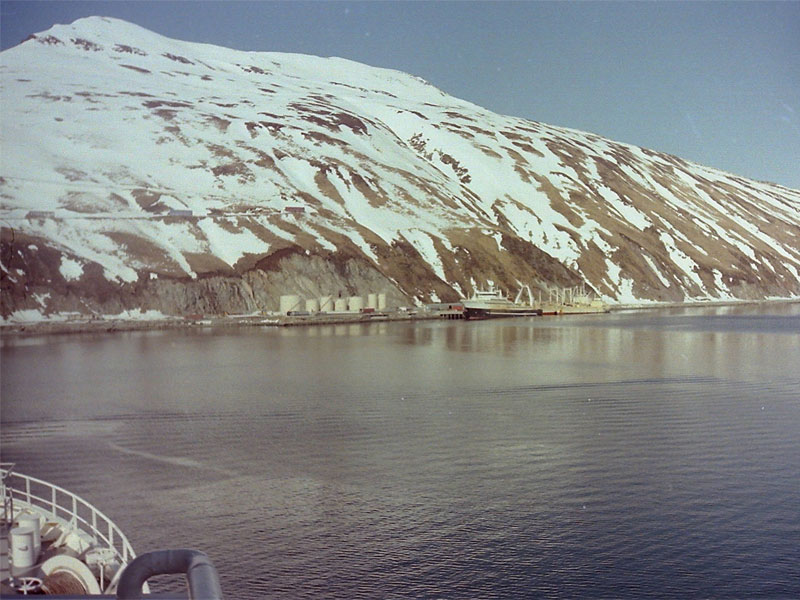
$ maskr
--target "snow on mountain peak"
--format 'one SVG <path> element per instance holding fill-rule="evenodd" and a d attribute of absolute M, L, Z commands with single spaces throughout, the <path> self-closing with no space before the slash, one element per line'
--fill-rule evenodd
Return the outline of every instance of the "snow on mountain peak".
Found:
<path fill-rule="evenodd" d="M 277 69 L 291 70 L 293 77 L 321 84 L 332 84 L 338 81 L 357 80 L 363 88 L 375 88 L 428 99 L 441 97 L 446 95 L 421 78 L 390 69 L 371 67 L 346 59 L 335 57 L 325 58 L 309 55 L 272 52 L 257 52 L 227 49 L 209 44 L 174 40 L 120 19 L 100 16 L 92 16 L 77 20 L 69 25 L 55 25 L 47 31 L 36 34 L 28 42 L 37 42 L 45 46 L 62 46 L 66 48 L 96 52 L 107 50 L 121 54 L 129 54 L 139 57 L 150 55 L 159 55 L 189 67 L 198 65 L 198 61 L 205 68 L 217 62 L 238 64 L 248 62 L 255 73 Z"/>
<path fill-rule="evenodd" d="M 66 41 L 67 39 L 78 38 L 86 39 L 97 44 L 104 43 L 132 42 L 137 41 L 144 45 L 152 45 L 153 40 L 169 40 L 167 38 L 140 26 L 114 17 L 98 16 L 91 16 L 78 19 L 68 24 L 56 24 L 45 32 L 36 34 L 36 38 L 49 36 L 53 36 Z"/>

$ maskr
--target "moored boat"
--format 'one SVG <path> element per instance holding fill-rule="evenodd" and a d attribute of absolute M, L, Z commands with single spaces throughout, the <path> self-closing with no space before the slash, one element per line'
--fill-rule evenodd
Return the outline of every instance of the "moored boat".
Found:
<path fill-rule="evenodd" d="M 605 313 L 610 313 L 610 307 L 599 298 L 594 297 L 591 293 L 586 291 L 585 284 L 579 287 L 565 288 L 562 289 L 556 288 L 550 290 L 548 301 L 540 303 L 544 315 L 590 314 Z"/>
<path fill-rule="evenodd" d="M 520 317 L 541 316 L 542 309 L 535 307 L 531 304 L 527 305 L 513 302 L 503 294 L 501 290 L 491 287 L 489 290 L 476 290 L 470 298 L 463 301 L 465 319 L 480 319 L 510 317 Z"/>

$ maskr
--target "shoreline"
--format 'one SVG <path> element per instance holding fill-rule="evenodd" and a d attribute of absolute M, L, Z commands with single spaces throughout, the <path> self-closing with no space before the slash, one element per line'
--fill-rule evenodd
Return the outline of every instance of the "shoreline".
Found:
<path fill-rule="evenodd" d="M 27 337 L 60 334 L 113 333 L 119 332 L 173 330 L 186 329 L 194 330 L 207 328 L 214 329 L 249 327 L 289 327 L 340 324 L 367 324 L 377 322 L 398 321 L 435 320 L 441 319 L 438 313 L 427 312 L 414 314 L 398 312 L 382 313 L 324 314 L 306 316 L 260 315 L 210 316 L 202 318 L 189 318 L 177 316 L 146 320 L 109 318 L 50 320 L 0 324 L 0 337 Z"/>
<path fill-rule="evenodd" d="M 669 308 L 694 308 L 715 307 L 761 305 L 784 304 L 800 303 L 800 297 L 795 298 L 779 298 L 748 300 L 716 300 L 684 302 L 673 302 L 638 304 L 619 304 L 611 306 L 611 312 L 617 312 L 625 310 L 645 310 Z"/>
<path fill-rule="evenodd" d="M 59 334 L 115 333 L 120 332 L 211 328 L 216 329 L 246 327 L 286 327 L 352 324 L 366 324 L 382 322 L 442 320 L 446 317 L 438 312 L 420 310 L 416 312 L 389 311 L 385 312 L 344 314 L 340 313 L 322 313 L 314 315 L 291 316 L 279 315 L 248 315 L 210 316 L 206 318 L 166 317 L 162 319 L 143 320 L 131 319 L 103 318 L 31 321 L 15 323 L 0 323 L 0 337 L 28 337 Z M 800 303 L 800 298 L 785 298 L 760 300 L 723 300 L 609 305 L 609 312 L 679 308 L 697 308 Z M 600 313 L 576 313 L 557 315 L 563 317 Z M 551 318 L 556 315 L 547 315 L 542 318 Z"/>

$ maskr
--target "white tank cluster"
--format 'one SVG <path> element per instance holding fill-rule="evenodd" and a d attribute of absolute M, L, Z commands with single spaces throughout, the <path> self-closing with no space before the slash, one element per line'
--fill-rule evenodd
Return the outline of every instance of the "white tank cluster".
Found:
<path fill-rule="evenodd" d="M 382 311 L 387 309 L 387 293 L 371 293 L 365 296 L 335 297 L 331 295 L 321 296 L 317 298 L 301 298 L 298 294 L 284 295 L 280 296 L 279 311 L 283 315 L 295 312 L 317 313 L 322 312 L 357 312 L 377 310 Z"/>
<path fill-rule="evenodd" d="M 9 536 L 11 548 L 10 554 L 13 566 L 21 568 L 24 567 L 30 567 L 35 565 L 41 552 L 41 523 L 39 515 L 23 513 L 17 516 L 17 526 L 12 528 Z"/>

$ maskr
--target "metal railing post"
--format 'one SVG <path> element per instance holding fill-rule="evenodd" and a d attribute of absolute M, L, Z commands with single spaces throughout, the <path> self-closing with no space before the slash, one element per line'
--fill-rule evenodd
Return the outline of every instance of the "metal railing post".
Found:
<path fill-rule="evenodd" d="M 126 536 L 106 515 L 78 496 L 67 490 L 45 481 L 19 473 L 12 473 L 11 467 L 15 466 L 3 462 L 2 471 L 2 491 L 5 511 L 11 511 L 8 518 L 13 520 L 15 498 L 31 507 L 44 513 L 50 512 L 56 521 L 62 520 L 69 522 L 72 527 L 84 530 L 91 529 L 90 533 L 96 542 L 101 541 L 114 551 L 117 558 L 121 558 L 124 564 L 137 557 Z M 92 512 L 85 518 L 78 514 L 79 505 Z M 12 477 L 20 480 L 15 488 L 9 481 Z M 104 537 L 106 527 L 108 531 L 108 538 Z"/>
<path fill-rule="evenodd" d="M 10 532 L 14 515 L 14 489 L 10 484 L 10 480 L 14 474 L 13 471 L 16 463 L 3 463 L 2 470 L 2 487 L 4 519 L 4 525 Z"/>

